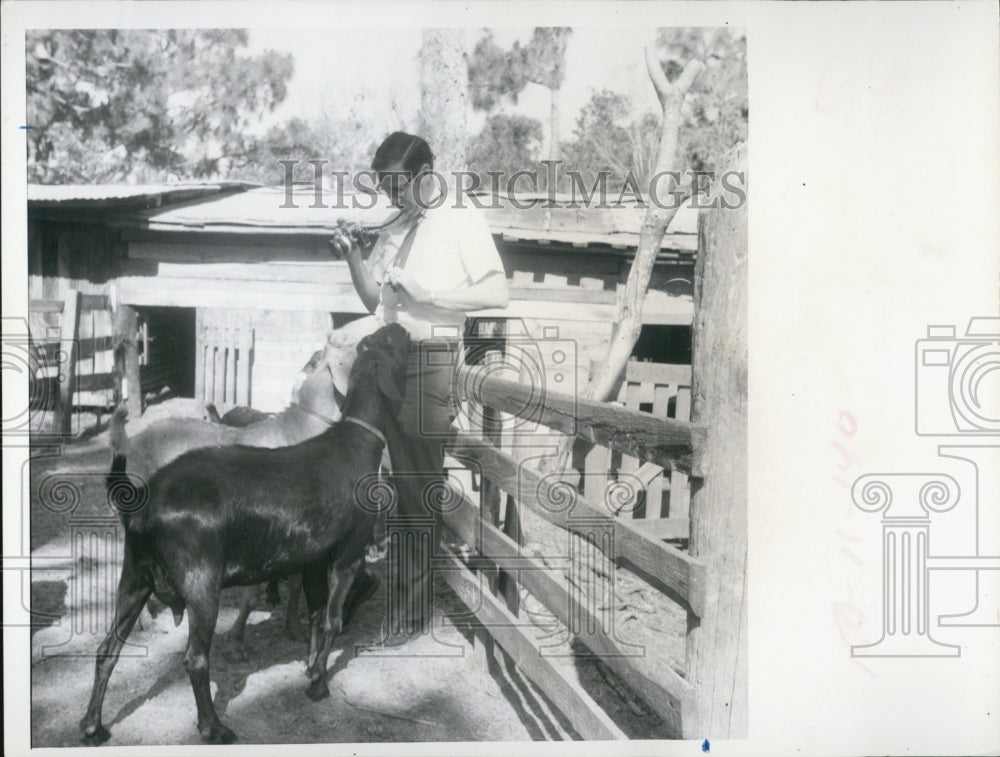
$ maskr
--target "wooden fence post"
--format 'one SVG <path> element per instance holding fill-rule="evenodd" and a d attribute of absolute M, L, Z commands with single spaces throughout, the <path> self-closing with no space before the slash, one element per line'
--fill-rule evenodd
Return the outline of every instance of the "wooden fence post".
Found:
<path fill-rule="evenodd" d="M 77 344 L 79 333 L 80 300 L 78 291 L 70 288 L 66 295 L 63 307 L 60 350 L 65 361 L 56 361 L 62 367 L 58 376 L 59 389 L 57 411 L 54 418 L 54 429 L 57 433 L 66 434 L 70 433 L 73 408 L 73 394 L 75 387 L 76 364 L 78 359 Z"/>
<path fill-rule="evenodd" d="M 687 678 L 695 690 L 695 718 L 684 724 L 683 738 L 746 738 L 747 732 L 747 611 L 746 606 L 747 494 L 747 202 L 735 209 L 715 208 L 702 212 L 699 221 L 699 238 L 695 282 L 695 316 L 693 332 L 692 422 L 707 429 L 706 450 L 701 462 L 706 478 L 692 480 L 690 554 L 705 564 L 705 607 L 700 619 L 689 613 L 687 645 Z M 739 148 L 729 169 L 746 173 L 745 144 Z M 712 195 L 719 203 L 718 184 Z"/>
<path fill-rule="evenodd" d="M 142 398 L 138 350 L 138 317 L 135 309 L 126 305 L 119 303 L 119 313 L 116 319 L 116 340 L 121 346 L 123 352 L 124 370 L 124 376 L 127 383 L 127 397 L 129 417 L 134 419 L 142 416 Z"/>

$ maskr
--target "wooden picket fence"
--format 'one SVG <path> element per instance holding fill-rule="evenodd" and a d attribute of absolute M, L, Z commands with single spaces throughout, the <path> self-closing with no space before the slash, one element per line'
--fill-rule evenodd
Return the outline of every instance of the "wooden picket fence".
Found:
<path fill-rule="evenodd" d="M 622 517 L 630 517 L 651 536 L 663 539 L 683 540 L 688 538 L 690 495 L 688 475 L 682 471 L 666 469 L 654 462 L 642 461 L 633 455 L 616 452 L 608 446 L 594 445 L 585 458 L 583 481 L 583 492 L 600 502 L 609 483 L 615 481 L 624 485 L 624 491 L 633 491 L 635 496 L 618 503 Z M 618 394 L 618 404 L 633 410 L 651 412 L 654 417 L 689 421 L 691 409 L 691 365 L 685 365 L 630 361 L 626 366 L 625 376 Z"/>

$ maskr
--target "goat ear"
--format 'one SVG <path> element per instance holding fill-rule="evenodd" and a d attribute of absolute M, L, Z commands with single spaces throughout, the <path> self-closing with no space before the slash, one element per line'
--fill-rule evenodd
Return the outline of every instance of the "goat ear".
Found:
<path fill-rule="evenodd" d="M 403 394 L 396 375 L 395 367 L 392 360 L 386 355 L 380 354 L 379 359 L 376 364 L 376 381 L 378 388 L 384 396 L 391 400 L 399 401 L 403 401 Z"/>
<path fill-rule="evenodd" d="M 334 363 L 328 361 L 326 367 L 330 374 L 335 396 L 338 406 L 342 407 L 342 399 L 346 396 L 349 386 L 349 374 L 350 370 L 349 366 L 344 366 L 342 362 L 338 361 Z"/>

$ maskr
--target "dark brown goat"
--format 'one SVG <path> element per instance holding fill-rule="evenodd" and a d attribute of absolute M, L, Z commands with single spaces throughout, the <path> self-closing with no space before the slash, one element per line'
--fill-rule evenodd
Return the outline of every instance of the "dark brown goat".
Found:
<path fill-rule="evenodd" d="M 239 446 L 199 449 L 184 454 L 155 473 L 144 490 L 138 490 L 125 473 L 126 459 L 116 454 L 108 480 L 109 493 L 125 526 L 125 547 L 114 625 L 97 652 L 95 681 L 88 709 L 81 722 L 84 743 L 102 744 L 110 735 L 100 720 L 105 691 L 123 645 L 148 597 L 153 593 L 177 615 L 187 610 L 189 634 L 184 663 L 194 690 L 200 735 L 208 743 L 231 743 L 236 735 L 218 720 L 210 695 L 209 656 L 222 587 L 255 584 L 301 571 L 310 621 L 310 639 L 307 660 L 308 694 L 314 701 L 327 696 L 326 667 L 333 640 L 343 626 L 342 611 L 349 587 L 363 562 L 377 513 L 358 504 L 358 484 L 378 471 L 384 444 L 385 423 L 397 412 L 410 338 L 401 326 L 393 323 L 361 341 L 352 372 L 342 420 L 318 436 L 294 446 L 270 449 Z"/>

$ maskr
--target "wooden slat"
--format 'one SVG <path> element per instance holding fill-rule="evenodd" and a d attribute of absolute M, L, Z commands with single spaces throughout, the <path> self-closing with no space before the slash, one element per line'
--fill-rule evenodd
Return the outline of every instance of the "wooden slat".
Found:
<path fill-rule="evenodd" d="M 662 473 L 662 467 L 648 462 L 641 465 L 639 468 L 632 472 L 632 475 L 639 479 L 646 487 L 650 486 Z"/>
<path fill-rule="evenodd" d="M 80 294 L 80 307 L 82 311 L 105 310 L 109 309 L 109 300 L 106 294 Z"/>
<path fill-rule="evenodd" d="M 625 408 L 639 413 L 639 406 L 641 399 L 642 387 L 638 384 L 631 382 L 626 382 L 625 387 Z M 636 470 L 639 466 L 639 461 L 637 457 L 623 452 L 622 460 L 620 470 L 626 473 L 630 473 Z"/>
<path fill-rule="evenodd" d="M 491 527 L 479 528 L 475 505 L 466 497 L 461 497 L 459 507 L 444 515 L 445 522 L 467 543 L 496 564 L 520 568 L 521 583 L 567 627 L 581 621 L 584 628 L 601 626 L 586 608 L 581 605 L 540 560 L 520 552 L 515 543 L 504 534 Z M 596 633 L 581 634 L 577 637 L 612 670 L 679 734 L 683 715 L 690 702 L 693 690 L 691 684 L 670 668 L 651 669 L 640 649 L 628 649 L 599 629 Z"/>
<path fill-rule="evenodd" d="M 448 565 L 437 569 L 458 596 L 472 611 L 528 678 L 533 681 L 570 721 L 577 732 L 586 740 L 623 740 L 628 738 L 621 730 L 578 683 L 568 680 L 549 658 L 544 657 L 538 642 L 517 626 L 517 620 L 485 587 L 479 578 L 470 573 L 461 562 L 447 547 L 443 547 Z"/>
<path fill-rule="evenodd" d="M 255 262 L 282 260 L 299 263 L 312 258 L 331 265 L 335 264 L 326 248 L 325 242 L 306 240 L 303 245 L 287 244 L 273 244 L 263 245 L 240 243 L 234 238 L 229 245 L 216 238 L 211 241 L 160 242 L 128 241 L 128 258 L 132 260 L 152 260 L 175 263 L 238 264 L 251 260 Z M 190 240 L 194 237 L 190 234 L 186 237 Z"/>
<path fill-rule="evenodd" d="M 37 299 L 29 299 L 28 309 L 29 313 L 62 313 L 64 308 L 64 302 L 59 300 Z"/>
<path fill-rule="evenodd" d="M 547 390 L 542 402 L 538 396 L 538 388 L 517 382 L 490 376 L 475 376 L 482 369 L 465 366 L 460 369 L 459 391 L 465 399 L 472 388 L 478 390 L 477 401 L 510 412 L 523 414 L 526 408 L 531 415 L 529 419 L 565 433 L 575 433 L 582 438 L 661 465 L 667 468 L 701 475 L 700 465 L 706 432 L 693 424 L 672 419 L 659 419 L 647 414 Z"/>
<path fill-rule="evenodd" d="M 253 347 L 253 330 L 249 323 L 244 323 L 239 329 L 239 355 L 236 402 L 241 406 L 250 406 L 251 370 L 251 355 Z"/>
<path fill-rule="evenodd" d="M 609 479 L 609 473 L 611 461 L 611 450 L 603 445 L 594 445 L 585 457 L 584 470 L 584 494 L 592 501 L 599 504 L 603 502 Z"/>
<path fill-rule="evenodd" d="M 225 344 L 223 326 L 213 326 L 212 331 L 212 339 L 214 371 L 213 375 L 214 381 L 212 399 L 221 413 L 228 410 L 224 403 L 225 371 Z"/>
<path fill-rule="evenodd" d="M 228 310 L 226 320 L 225 346 L 226 354 L 226 363 L 225 400 L 228 407 L 236 406 L 236 390 L 238 382 L 236 371 L 236 353 L 238 341 L 238 336 L 232 312 Z"/>
<path fill-rule="evenodd" d="M 517 286 L 509 288 L 510 300 L 529 301 L 558 302 L 577 302 L 581 303 L 614 305 L 616 295 L 614 291 L 597 290 L 571 286 L 557 288 L 549 286 Z"/>
<path fill-rule="evenodd" d="M 482 439 L 463 434 L 456 440 L 455 458 L 467 457 L 475 461 L 481 469 L 481 474 L 515 496 L 518 502 L 531 508 L 548 521 L 564 529 L 573 530 L 575 518 L 606 518 L 614 522 L 615 551 L 653 581 L 672 591 L 685 600 L 692 611 L 700 617 L 704 605 L 703 584 L 703 567 L 699 561 L 672 547 L 649 537 L 629 519 L 614 519 L 606 508 L 592 504 L 562 482 L 559 476 L 542 474 L 518 462 Z"/>
<path fill-rule="evenodd" d="M 208 279 L 216 281 L 229 281 L 243 285 L 253 282 L 272 284 L 276 282 L 313 282 L 321 280 L 327 283 L 338 283 L 351 284 L 350 272 L 345 262 L 329 259 L 322 262 L 305 263 L 278 262 L 226 263 L 186 263 L 158 262 L 156 273 L 158 278 Z M 141 274 L 148 263 L 127 261 L 123 272 L 127 274 Z"/>
<path fill-rule="evenodd" d="M 635 525 L 651 538 L 660 539 L 690 539 L 690 521 L 686 518 L 661 518 L 659 519 L 645 519 L 633 521 Z"/>
<path fill-rule="evenodd" d="M 691 386 L 691 365 L 653 363 L 630 360 L 626 365 L 626 381 L 633 382 L 646 382 L 656 384 L 665 384 Z"/>
<path fill-rule="evenodd" d="M 309 282 L 278 282 L 272 285 L 261 282 L 257 284 L 248 283 L 244 286 L 229 286 L 224 282 L 193 278 L 165 278 L 132 275 L 120 277 L 120 301 L 128 304 L 144 306 L 213 307 L 224 301 L 227 307 L 264 310 L 316 311 L 369 314 L 351 285 L 346 283 L 331 283 L 320 280 Z"/>
<path fill-rule="evenodd" d="M 204 313 L 203 309 L 196 309 L 195 368 L 195 398 L 199 413 L 203 412 L 206 403 L 205 392 L 205 381 L 206 365 L 205 356 L 206 346 L 204 320 Z"/>
<path fill-rule="evenodd" d="M 480 493 L 480 516 L 486 524 L 496 527 L 499 523 L 499 512 L 501 493 L 497 484 L 485 478 L 482 482 Z M 499 446 L 502 420 L 499 410 L 486 405 L 482 409 L 483 415 L 483 437 L 495 446 Z M 499 366 L 503 361 L 503 354 L 498 350 L 490 350 L 484 357 L 483 363 L 486 370 L 493 372 L 497 370 Z M 498 593 L 499 574 L 494 570 L 486 570 L 491 592 Z M 480 324 L 485 326 L 494 324 Z"/>
<path fill-rule="evenodd" d="M 58 401 L 58 411 L 55 415 L 57 422 L 56 431 L 67 435 L 71 430 L 71 421 L 73 406 L 73 393 L 75 384 L 80 310 L 79 293 L 75 290 L 69 290 L 64 302 L 60 350 L 67 358 L 60 375 Z"/>
<path fill-rule="evenodd" d="M 671 471 L 670 476 L 670 493 L 668 514 L 670 518 L 688 518 L 690 510 L 690 486 L 688 474 L 678 471 Z M 677 394 L 675 413 L 677 420 L 686 421 L 690 419 L 691 407 L 691 391 L 690 387 L 681 386 Z"/>
<path fill-rule="evenodd" d="M 668 474 L 661 469 L 652 477 L 647 486 L 646 510 L 645 514 L 646 518 L 657 519 L 662 516 L 664 482 Z M 668 418 L 669 399 L 672 392 L 667 385 L 656 383 L 653 387 L 653 415 L 658 418 Z"/>

